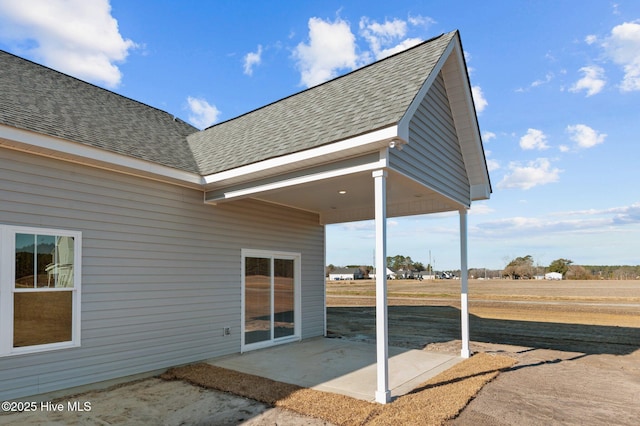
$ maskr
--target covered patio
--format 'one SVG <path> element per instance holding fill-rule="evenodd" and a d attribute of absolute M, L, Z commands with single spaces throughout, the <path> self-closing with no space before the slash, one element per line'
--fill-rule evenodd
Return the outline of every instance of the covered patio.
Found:
<path fill-rule="evenodd" d="M 276 381 L 298 385 L 307 388 L 344 395 L 368 401 L 375 401 L 376 372 L 376 354 L 372 344 L 340 339 L 320 337 L 303 341 L 210 360 L 209 364 L 241 372 L 268 378 Z M 403 348 L 389 347 L 389 387 L 391 399 L 404 395 L 436 375 L 463 360 L 463 358 L 439 353 Z"/>
<path fill-rule="evenodd" d="M 469 342 L 467 288 L 467 212 L 473 201 L 489 199 L 491 187 L 461 44 L 458 31 L 434 38 L 408 50 L 230 121 L 216 125 L 193 137 L 190 142 L 194 148 L 216 146 L 216 161 L 200 158 L 205 171 L 205 202 L 216 205 L 249 198 L 315 213 L 321 225 L 371 219 L 375 221 L 375 267 L 386 267 L 387 218 L 453 211 L 460 212 L 460 241 L 462 358 L 470 357 Z M 387 278 L 385 274 L 376 274 L 376 331 L 375 385 L 375 401 L 382 403 L 390 402 L 394 386 L 390 380 L 399 377 L 403 368 L 393 367 L 388 346 L 387 311 Z M 240 142 L 246 155 L 237 156 L 237 147 Z"/>

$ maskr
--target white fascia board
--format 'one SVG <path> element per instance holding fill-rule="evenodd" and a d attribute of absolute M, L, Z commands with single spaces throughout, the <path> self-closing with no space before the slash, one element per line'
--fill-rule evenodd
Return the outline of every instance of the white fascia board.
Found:
<path fill-rule="evenodd" d="M 471 140 L 472 155 L 467 155 L 468 150 L 463 150 L 463 155 L 467 154 L 465 161 L 470 172 L 473 167 L 477 173 L 469 173 L 469 178 L 473 183 L 486 184 L 489 188 L 489 192 L 491 192 L 491 184 L 481 137 L 473 98 L 472 89 L 466 71 L 466 65 L 463 54 L 460 49 L 455 49 L 454 53 L 457 66 L 459 70 L 458 75 L 460 79 L 458 89 L 464 91 L 464 106 L 458 104 L 452 105 L 452 111 L 458 132 L 468 135 Z M 458 110 L 454 111 L 454 107 L 458 107 Z"/>
<path fill-rule="evenodd" d="M 253 196 L 264 192 L 317 181 L 358 173 L 365 171 L 377 170 L 388 166 L 387 156 L 381 154 L 380 159 L 377 161 L 360 165 L 301 176 L 261 185 L 259 184 L 245 188 L 235 190 L 231 188 L 228 192 L 223 190 L 219 193 L 215 194 L 210 198 L 205 195 L 205 202 L 214 204 L 218 202 L 239 198 Z"/>
<path fill-rule="evenodd" d="M 491 191 L 491 187 L 487 184 L 479 184 L 475 185 L 471 185 L 470 189 L 471 195 L 471 200 L 474 201 L 482 200 L 486 200 L 490 199 Z"/>
<path fill-rule="evenodd" d="M 393 125 L 389 127 L 341 141 L 270 159 L 224 171 L 204 176 L 204 183 L 208 185 L 241 179 L 251 179 L 251 175 L 259 175 L 272 170 L 284 171 L 295 168 L 301 163 L 309 164 L 326 162 L 328 157 L 338 154 L 346 154 L 350 151 L 364 152 L 369 145 L 372 151 L 380 149 L 381 145 L 395 139 L 400 144 L 407 143 L 398 139 L 397 126 Z"/>
<path fill-rule="evenodd" d="M 100 168 L 132 175 L 136 175 L 157 180 L 181 184 L 190 187 L 202 188 L 203 179 L 200 175 L 176 169 L 170 167 L 120 154 L 94 147 L 4 125 L 0 125 L 0 145 L 12 149 Z"/>

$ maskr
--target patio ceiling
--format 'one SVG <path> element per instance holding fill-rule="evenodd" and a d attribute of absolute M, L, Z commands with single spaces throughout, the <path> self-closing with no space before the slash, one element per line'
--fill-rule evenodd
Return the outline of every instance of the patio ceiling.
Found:
<path fill-rule="evenodd" d="M 309 166 L 310 161 L 305 162 L 306 168 L 253 179 L 249 175 L 242 179 L 227 180 L 224 184 L 210 184 L 205 197 L 206 202 L 216 204 L 246 198 L 250 198 L 317 213 L 321 224 L 340 223 L 374 218 L 374 183 L 372 172 L 376 170 L 387 170 L 387 216 L 392 217 L 432 213 L 462 209 L 464 206 L 395 170 L 388 164 L 389 150 L 398 149 L 401 145 L 397 138 L 393 144 L 395 148 L 389 148 L 389 141 L 383 141 L 384 148 L 380 149 L 380 143 L 373 144 L 377 150 L 350 158 L 343 158 L 334 162 Z"/>

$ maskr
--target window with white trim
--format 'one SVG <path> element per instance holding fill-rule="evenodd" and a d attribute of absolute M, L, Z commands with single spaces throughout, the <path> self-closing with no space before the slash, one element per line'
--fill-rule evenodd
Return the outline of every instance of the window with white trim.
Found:
<path fill-rule="evenodd" d="M 80 345 L 80 321 L 81 233 L 73 231 L 0 225 L 0 356 L 74 347 Z"/>

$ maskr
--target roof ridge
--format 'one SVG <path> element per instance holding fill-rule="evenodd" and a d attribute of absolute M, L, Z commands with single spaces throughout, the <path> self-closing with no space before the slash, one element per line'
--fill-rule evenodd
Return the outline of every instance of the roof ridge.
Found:
<path fill-rule="evenodd" d="M 238 119 L 289 99 L 328 84 L 347 77 L 352 74 L 363 70 L 387 61 L 393 58 L 418 48 L 423 45 L 434 41 L 448 34 L 458 32 L 456 30 L 446 33 L 442 33 L 436 36 L 432 37 L 406 49 L 367 64 L 331 79 L 278 99 L 249 111 L 212 125 L 202 130 L 203 132 L 207 130 Z"/>

